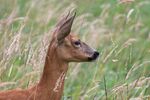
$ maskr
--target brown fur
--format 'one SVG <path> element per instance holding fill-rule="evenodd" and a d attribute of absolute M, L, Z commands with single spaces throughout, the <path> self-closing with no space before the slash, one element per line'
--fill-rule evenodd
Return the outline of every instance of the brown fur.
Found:
<path fill-rule="evenodd" d="M 56 52 L 53 47 L 51 48 L 52 45 L 50 45 L 46 58 L 43 74 L 39 83 L 33 87 L 29 89 L 25 90 L 12 90 L 8 91 L 0 92 L 0 100 L 60 100 L 63 92 L 64 81 L 65 75 L 67 71 L 68 67 L 67 68 L 68 62 L 62 61 L 58 56 Z M 56 86 L 56 84 L 59 79 L 60 79 L 60 85 Z M 63 77 L 61 76 L 62 74 L 64 75 Z M 59 78 L 60 76 L 61 78 L 61 79 Z"/>
<path fill-rule="evenodd" d="M 45 62 L 43 73 L 41 78 L 38 84 L 28 89 L 24 90 L 12 90 L 0 92 L 0 100 L 60 100 L 62 96 L 63 93 L 65 76 L 67 72 L 68 68 L 68 63 L 74 61 L 79 62 L 88 61 L 88 59 L 94 51 L 88 46 L 83 42 L 81 42 L 80 47 L 76 46 L 74 43 L 75 41 L 79 41 L 79 39 L 75 36 L 71 34 L 70 33 L 71 27 L 74 17 L 75 16 L 71 17 L 68 18 L 68 14 L 61 22 L 60 25 L 61 23 L 60 27 L 57 28 L 52 37 L 52 39 L 50 43 L 46 57 Z"/>

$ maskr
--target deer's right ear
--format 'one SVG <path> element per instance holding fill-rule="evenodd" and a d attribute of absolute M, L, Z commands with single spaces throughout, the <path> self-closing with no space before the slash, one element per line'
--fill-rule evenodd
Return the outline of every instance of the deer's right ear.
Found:
<path fill-rule="evenodd" d="M 70 34 L 72 25 L 76 14 L 75 12 L 71 17 L 69 12 L 68 15 L 63 18 L 58 22 L 57 26 L 56 37 L 58 41 L 58 43 L 62 43 L 66 36 L 68 36 Z"/>

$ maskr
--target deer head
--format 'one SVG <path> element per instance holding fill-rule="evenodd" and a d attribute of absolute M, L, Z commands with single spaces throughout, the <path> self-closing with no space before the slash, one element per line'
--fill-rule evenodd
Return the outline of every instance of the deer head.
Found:
<path fill-rule="evenodd" d="M 51 46 L 56 49 L 54 49 L 57 54 L 57 56 L 58 56 L 63 60 L 69 62 L 77 62 L 92 61 L 96 59 L 99 55 L 99 53 L 92 48 L 90 47 L 85 43 L 80 40 L 75 34 L 71 33 L 71 29 L 74 19 L 76 15 L 76 13 L 75 13 L 72 15 L 71 16 L 69 12 L 68 15 L 62 18 L 58 23 L 56 27 L 56 29 L 54 33 L 53 34 L 51 44 Z"/>

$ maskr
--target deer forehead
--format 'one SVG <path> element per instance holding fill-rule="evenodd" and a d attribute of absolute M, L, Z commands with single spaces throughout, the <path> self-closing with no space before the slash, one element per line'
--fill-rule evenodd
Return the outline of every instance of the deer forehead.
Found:
<path fill-rule="evenodd" d="M 68 37 L 68 39 L 70 39 L 72 41 L 78 41 L 79 39 L 79 37 L 78 36 L 74 34 L 70 34 Z"/>
<path fill-rule="evenodd" d="M 70 33 L 72 34 L 69 34 L 65 39 L 65 44 L 69 46 L 72 46 L 72 43 L 79 40 L 78 36 L 74 34 Z"/>

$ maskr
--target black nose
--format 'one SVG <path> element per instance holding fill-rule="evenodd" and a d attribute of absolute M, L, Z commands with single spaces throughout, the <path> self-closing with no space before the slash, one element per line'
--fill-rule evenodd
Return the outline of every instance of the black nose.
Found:
<path fill-rule="evenodd" d="M 95 59 L 99 56 L 99 52 L 94 52 L 93 57 Z"/>
<path fill-rule="evenodd" d="M 98 58 L 99 54 L 99 52 L 95 51 L 93 55 L 90 57 L 89 56 L 89 61 L 94 60 L 96 60 Z"/>

